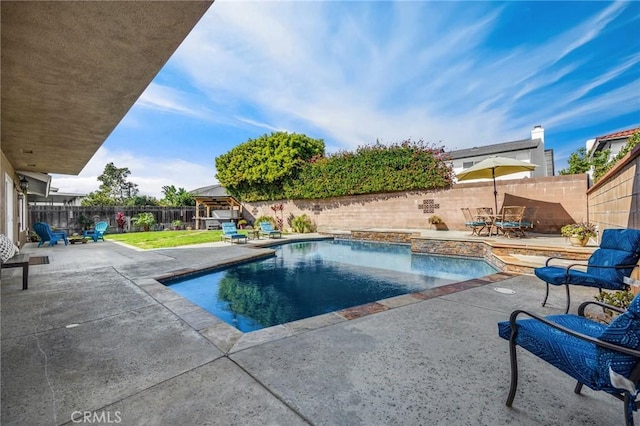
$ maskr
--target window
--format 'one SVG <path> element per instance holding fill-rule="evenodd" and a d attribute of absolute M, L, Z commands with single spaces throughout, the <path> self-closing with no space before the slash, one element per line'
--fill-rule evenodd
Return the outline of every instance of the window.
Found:
<path fill-rule="evenodd" d="M 470 162 L 463 162 L 463 168 L 466 169 L 471 167 L 475 164 L 477 163 L 473 161 L 468 161 Z"/>

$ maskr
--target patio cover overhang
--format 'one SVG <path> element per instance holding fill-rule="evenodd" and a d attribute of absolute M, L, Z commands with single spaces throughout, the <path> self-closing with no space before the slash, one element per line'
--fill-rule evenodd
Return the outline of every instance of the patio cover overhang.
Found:
<path fill-rule="evenodd" d="M 209 7 L 213 1 L 114 1 L 63 2 L 1 1 L 1 120 L 2 124 L 1 149 L 15 170 L 46 173 L 78 174 L 98 149 Z"/>

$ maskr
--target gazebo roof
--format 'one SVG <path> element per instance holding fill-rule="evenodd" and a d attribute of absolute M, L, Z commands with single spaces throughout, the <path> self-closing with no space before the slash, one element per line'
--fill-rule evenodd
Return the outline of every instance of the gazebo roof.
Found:
<path fill-rule="evenodd" d="M 229 209 L 230 206 L 241 206 L 241 203 L 234 197 L 228 194 L 225 188 L 218 184 L 203 187 L 190 191 L 196 202 L 196 206 L 203 205 L 212 210 L 224 210 Z"/>

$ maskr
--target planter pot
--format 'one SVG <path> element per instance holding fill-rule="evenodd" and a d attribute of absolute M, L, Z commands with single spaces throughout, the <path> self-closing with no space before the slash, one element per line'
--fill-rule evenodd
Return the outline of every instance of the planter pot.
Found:
<path fill-rule="evenodd" d="M 589 239 L 589 237 L 571 236 L 569 239 L 570 244 L 574 246 L 584 246 L 588 243 Z"/>
<path fill-rule="evenodd" d="M 448 228 L 445 223 L 440 223 L 438 224 L 432 224 L 432 229 L 439 230 L 448 230 Z"/>

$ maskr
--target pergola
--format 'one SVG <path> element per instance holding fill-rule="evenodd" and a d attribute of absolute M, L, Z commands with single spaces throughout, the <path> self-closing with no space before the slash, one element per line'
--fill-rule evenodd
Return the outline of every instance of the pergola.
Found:
<path fill-rule="evenodd" d="M 195 228 L 200 230 L 201 221 L 205 222 L 205 228 L 213 227 L 221 221 L 235 221 L 242 217 L 243 208 L 241 203 L 234 197 L 228 194 L 223 186 L 217 185 L 213 185 L 191 191 L 196 204 Z M 200 216 L 201 205 L 205 207 L 205 216 Z"/>

